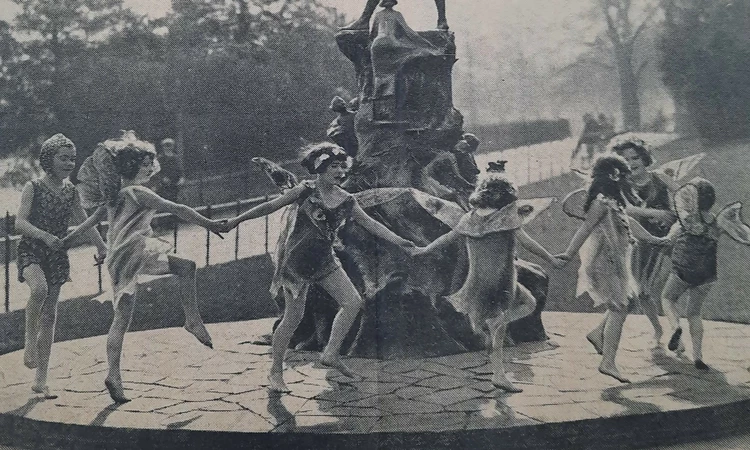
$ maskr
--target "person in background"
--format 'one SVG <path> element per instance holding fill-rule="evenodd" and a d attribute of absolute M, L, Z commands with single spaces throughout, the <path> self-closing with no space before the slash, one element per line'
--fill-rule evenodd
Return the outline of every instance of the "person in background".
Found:
<path fill-rule="evenodd" d="M 171 138 L 164 138 L 160 144 L 161 152 L 159 153 L 158 158 L 161 170 L 158 176 L 158 184 L 155 191 L 163 198 L 173 202 L 177 202 L 181 185 L 184 183 L 184 173 L 182 163 L 179 156 L 175 152 L 175 141 Z"/>

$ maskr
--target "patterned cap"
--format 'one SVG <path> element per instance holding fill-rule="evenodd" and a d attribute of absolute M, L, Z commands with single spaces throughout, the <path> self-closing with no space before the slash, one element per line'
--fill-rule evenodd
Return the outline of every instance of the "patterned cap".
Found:
<path fill-rule="evenodd" d="M 40 165 L 45 172 L 50 172 L 53 168 L 53 159 L 59 149 L 66 148 L 70 148 L 75 149 L 75 145 L 71 140 L 61 133 L 57 133 L 42 143 L 39 159 Z"/>

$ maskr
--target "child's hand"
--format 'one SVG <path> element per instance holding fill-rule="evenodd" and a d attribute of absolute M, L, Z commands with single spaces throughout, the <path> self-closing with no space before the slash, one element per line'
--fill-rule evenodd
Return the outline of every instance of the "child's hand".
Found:
<path fill-rule="evenodd" d="M 225 230 L 228 221 L 224 220 L 211 220 L 209 226 L 207 226 L 207 229 L 223 239 L 222 233 L 229 230 Z"/>
<path fill-rule="evenodd" d="M 412 242 L 412 241 L 404 239 L 402 239 L 398 244 L 401 248 L 409 252 L 417 246 Z"/>
<path fill-rule="evenodd" d="M 65 242 L 61 239 L 51 234 L 46 233 L 42 240 L 50 249 L 55 250 L 60 250 L 64 248 Z"/>
<path fill-rule="evenodd" d="M 561 253 L 553 256 L 554 258 L 569 262 L 572 258 L 573 257 L 566 252 L 565 253 Z"/>
<path fill-rule="evenodd" d="M 219 223 L 217 223 L 215 232 L 224 233 L 228 232 L 236 226 L 236 222 L 235 224 L 232 220 L 221 220 L 219 221 L 215 221 Z"/>
<path fill-rule="evenodd" d="M 430 253 L 427 251 L 427 247 L 421 247 L 415 246 L 409 250 L 409 252 L 412 257 L 416 257 L 424 255 Z"/>
<path fill-rule="evenodd" d="M 555 269 L 561 269 L 565 267 L 569 261 L 558 257 L 553 257 L 550 263 Z"/>
<path fill-rule="evenodd" d="M 102 248 L 104 249 L 98 249 L 97 255 L 94 256 L 95 262 L 94 266 L 98 266 L 103 264 L 106 258 L 107 254 L 106 248 Z"/>

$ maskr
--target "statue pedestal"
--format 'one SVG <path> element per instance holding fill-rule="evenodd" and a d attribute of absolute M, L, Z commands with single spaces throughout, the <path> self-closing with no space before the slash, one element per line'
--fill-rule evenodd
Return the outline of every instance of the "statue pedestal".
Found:
<path fill-rule="evenodd" d="M 422 40 L 382 39 L 375 43 L 371 42 L 369 32 L 365 30 L 342 30 L 336 36 L 339 48 L 354 64 L 359 89 L 360 105 L 355 121 L 359 151 L 348 182 L 349 189 L 357 191 L 377 187 L 411 187 L 422 188 L 421 170 L 438 152 L 450 150 L 460 138 L 464 119 L 453 106 L 451 72 L 456 59 L 453 33 L 446 31 L 430 31 L 418 33 Z"/>

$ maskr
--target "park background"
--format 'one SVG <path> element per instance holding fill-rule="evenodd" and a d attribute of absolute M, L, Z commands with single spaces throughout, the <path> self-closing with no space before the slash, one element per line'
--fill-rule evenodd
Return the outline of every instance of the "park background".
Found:
<path fill-rule="evenodd" d="M 191 205 L 209 205 L 273 193 L 272 186 L 249 160 L 258 155 L 279 161 L 293 160 L 302 144 L 325 139 L 326 126 L 335 116 L 326 108 L 333 95 L 355 96 L 353 68 L 338 50 L 332 37 L 337 28 L 356 18 L 364 2 L 339 0 L 128 1 L 114 0 L 0 0 L 0 178 L 2 209 L 14 214 L 21 185 L 37 171 L 33 162 L 41 142 L 52 133 L 63 132 L 77 142 L 79 162 L 91 153 L 95 144 L 127 128 L 152 141 L 175 137 L 189 178 L 181 196 Z M 659 162 L 707 151 L 702 173 L 717 183 L 720 203 L 748 199 L 750 76 L 745 65 L 750 56 L 750 1 L 716 4 L 697 0 L 461 1 L 448 1 L 448 20 L 456 36 L 458 61 L 453 70 L 455 106 L 464 114 L 467 131 L 485 130 L 482 152 L 507 159 L 512 171 L 519 170 L 523 196 L 563 196 L 584 182 L 568 172 L 568 159 L 576 138 L 560 137 L 546 142 L 533 134 L 536 124 L 564 120 L 573 136 L 580 134 L 584 112 L 602 113 L 613 118 L 618 130 L 671 133 L 672 138 L 655 150 Z M 264 289 L 270 276 L 269 241 L 272 251 L 276 216 L 267 223 L 251 223 L 221 243 L 193 229 L 181 232 L 181 249 L 197 253 L 195 259 L 205 263 L 198 281 L 207 322 L 271 316 L 275 311 Z M 58 339 L 64 339 L 105 330 L 112 312 L 105 294 L 96 293 L 97 275 L 84 255 L 86 262 L 63 293 Z M 747 251 L 734 242 L 722 242 L 720 282 L 706 305 L 710 318 L 749 322 Z M 179 325 L 170 280 L 155 280 L 133 329 Z M 554 205 L 529 227 L 533 235 L 552 250 L 561 250 L 578 224 Z M 590 311 L 590 302 L 574 298 L 575 266 L 551 276 L 549 309 Z M 433 0 L 403 0 L 398 7 L 416 30 L 434 27 Z M 1 315 L 4 351 L 18 346 L 23 310 Z M 506 130 L 518 126 L 529 135 L 528 144 L 508 150 L 486 137 L 493 130 Z M 4 276 L 15 284 L 13 301 L 22 306 L 26 293 L 9 272 Z M 80 323 L 81 316 L 91 318 L 95 326 Z M 242 251 L 232 250 L 232 241 L 241 242 Z"/>

